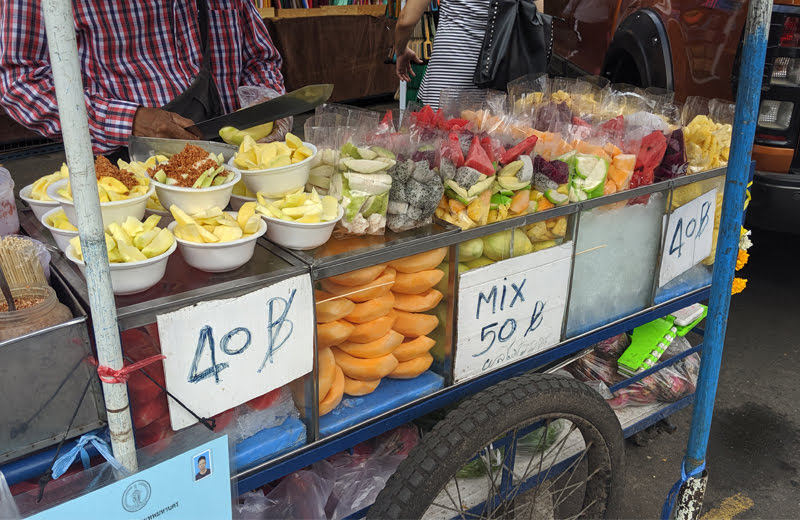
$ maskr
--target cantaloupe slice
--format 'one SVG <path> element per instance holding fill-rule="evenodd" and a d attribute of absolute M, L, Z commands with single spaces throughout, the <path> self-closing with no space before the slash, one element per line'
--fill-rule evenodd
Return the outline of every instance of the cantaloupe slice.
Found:
<path fill-rule="evenodd" d="M 341 343 L 348 339 L 355 328 L 353 324 L 343 320 L 339 320 L 328 323 L 317 325 L 317 349 L 323 350 Z"/>
<path fill-rule="evenodd" d="M 332 411 L 341 401 L 343 397 L 345 383 L 343 370 L 336 365 L 334 381 L 329 391 L 321 401 L 319 404 L 319 415 L 322 416 Z"/>
<path fill-rule="evenodd" d="M 427 354 L 436 343 L 434 340 L 426 336 L 421 336 L 416 338 L 405 341 L 395 348 L 393 354 L 401 364 L 402 363 Z"/>
<path fill-rule="evenodd" d="M 443 271 L 439 269 L 431 269 L 413 273 L 397 273 L 392 291 L 398 294 L 420 294 L 435 286 L 441 280 L 444 275 Z"/>
<path fill-rule="evenodd" d="M 337 364 L 343 371 L 346 376 L 352 379 L 357 379 L 363 381 L 373 381 L 384 377 L 393 371 L 398 365 L 397 359 L 391 354 L 372 359 L 363 359 L 352 356 L 335 347 L 331 349 L 335 358 Z"/>
<path fill-rule="evenodd" d="M 391 329 L 395 322 L 397 316 L 395 310 L 390 310 L 388 314 L 368 322 L 355 325 L 353 332 L 349 336 L 348 340 L 357 343 L 368 343 L 384 336 Z"/>
<path fill-rule="evenodd" d="M 319 396 L 320 401 L 325 396 L 326 396 L 334 382 L 336 371 L 336 364 L 334 356 L 330 349 L 326 349 L 319 352 L 318 361 L 318 366 L 319 382 L 318 380 Z"/>
<path fill-rule="evenodd" d="M 394 309 L 410 312 L 423 312 L 434 308 L 443 299 L 443 294 L 439 291 L 435 289 L 430 289 L 423 293 L 414 295 L 404 294 L 395 294 Z"/>
<path fill-rule="evenodd" d="M 395 310 L 397 317 L 393 329 L 407 337 L 415 338 L 421 336 L 427 335 L 437 327 L 439 320 L 437 316 L 426 314 L 419 314 Z"/>
<path fill-rule="evenodd" d="M 322 287 L 327 291 L 335 295 L 342 296 L 354 302 L 363 302 L 377 298 L 385 294 L 392 289 L 395 280 L 396 272 L 394 268 L 389 267 L 377 278 L 365 284 L 357 286 L 346 286 L 334 283 L 327 279 L 321 281 Z"/>
<path fill-rule="evenodd" d="M 438 249 L 433 250 L 402 258 L 389 262 L 389 266 L 394 268 L 401 273 L 414 273 L 435 268 L 441 263 L 447 253 L 447 247 L 443 247 Z"/>
<path fill-rule="evenodd" d="M 372 381 L 362 381 L 344 376 L 344 393 L 353 396 L 363 396 L 372 393 L 377 388 L 381 381 L 380 379 Z"/>
<path fill-rule="evenodd" d="M 349 286 L 359 286 L 371 282 L 381 275 L 385 269 L 386 264 L 378 264 L 380 265 L 371 266 L 339 275 L 334 276 L 327 278 L 332 282 L 340 285 Z"/>
<path fill-rule="evenodd" d="M 390 312 L 394 305 L 395 295 L 390 291 L 385 294 L 377 298 L 361 303 L 356 304 L 354 309 L 345 319 L 350 322 L 359 324 L 368 322 L 384 316 Z"/>
<path fill-rule="evenodd" d="M 338 298 L 334 295 L 323 291 L 315 290 L 316 312 L 316 319 L 318 323 L 327 323 L 338 320 L 343 318 L 353 311 L 355 305 L 351 300 L 344 298 Z"/>
<path fill-rule="evenodd" d="M 395 348 L 403 342 L 404 336 L 393 330 L 389 330 L 389 332 L 382 337 L 369 343 L 358 343 L 346 341 L 337 346 L 337 348 L 355 357 L 369 359 L 381 357 L 393 352 Z"/>
<path fill-rule="evenodd" d="M 409 379 L 417 377 L 427 370 L 431 365 L 433 361 L 432 355 L 426 353 L 422 356 L 398 364 L 398 365 L 388 376 L 389 378 L 398 379 Z"/>

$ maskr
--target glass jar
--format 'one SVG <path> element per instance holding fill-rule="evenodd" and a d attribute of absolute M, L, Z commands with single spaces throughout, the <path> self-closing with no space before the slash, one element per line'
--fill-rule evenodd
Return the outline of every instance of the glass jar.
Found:
<path fill-rule="evenodd" d="M 15 300 L 21 299 L 25 301 L 38 300 L 34 305 L 13 311 L 0 312 L 0 341 L 5 341 L 68 321 L 73 318 L 72 313 L 69 308 L 59 302 L 55 292 L 50 286 L 33 286 L 31 287 L 11 287 L 11 293 Z M 4 299 L 0 296 L 0 302 L 5 303 Z"/>
<path fill-rule="evenodd" d="M 14 182 L 9 171 L 7 169 L 0 167 L 0 236 L 15 234 L 19 232 L 19 221 L 14 193 Z"/>

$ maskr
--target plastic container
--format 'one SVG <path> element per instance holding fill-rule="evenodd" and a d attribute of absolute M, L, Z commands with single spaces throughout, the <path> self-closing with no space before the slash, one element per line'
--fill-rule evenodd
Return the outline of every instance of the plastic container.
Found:
<path fill-rule="evenodd" d="M 13 311 L 0 312 L 0 342 L 12 339 L 56 325 L 66 322 L 73 318 L 72 312 L 59 301 L 54 290 L 48 286 L 32 286 L 30 287 L 12 287 L 11 291 L 14 298 L 31 298 L 42 299 L 39 303 L 27 308 L 23 308 Z M 0 299 L 5 303 L 5 299 Z"/>
<path fill-rule="evenodd" d="M 165 273 L 169 256 L 178 248 L 176 240 L 169 249 L 161 255 L 143 261 L 123 263 L 109 263 L 113 292 L 117 295 L 126 295 L 142 292 L 152 287 L 162 279 Z M 75 256 L 75 249 L 70 245 L 65 252 L 68 259 L 78 265 L 85 277 L 85 267 L 84 262 Z"/>
<path fill-rule="evenodd" d="M 106 229 L 113 221 L 121 225 L 129 215 L 139 220 L 143 220 L 146 208 L 147 201 L 154 191 L 153 183 L 151 181 L 148 191 L 142 195 L 124 200 L 100 203 L 103 225 Z M 50 185 L 47 190 L 47 194 L 54 200 L 58 202 L 71 222 L 77 225 L 77 216 L 74 203 L 58 194 L 58 190 L 64 187 L 69 181 L 67 178 L 56 182 Z"/>
<path fill-rule="evenodd" d="M 38 220 L 41 220 L 45 213 L 54 208 L 59 208 L 60 206 L 59 202 L 53 200 L 49 201 L 45 201 L 34 199 L 30 197 L 33 188 L 33 184 L 29 184 L 21 189 L 19 193 L 20 198 L 29 206 Z"/>
<path fill-rule="evenodd" d="M 268 226 L 262 218 L 258 231 L 248 237 L 232 241 L 213 243 L 198 243 L 175 238 L 186 263 L 197 269 L 208 272 L 226 272 L 239 268 L 250 260 L 253 256 L 257 239 L 267 232 Z M 174 232 L 177 222 L 169 224 L 169 230 Z M 237 213 L 229 212 L 232 217 L 237 218 Z"/>
<path fill-rule="evenodd" d="M 344 209 L 340 206 L 337 218 L 330 221 L 318 223 L 302 223 L 274 218 L 261 214 L 262 218 L 268 222 L 268 226 L 266 234 L 268 239 L 277 244 L 284 247 L 297 250 L 304 250 L 313 249 L 324 244 L 329 240 L 335 226 L 342 218 L 344 214 Z"/>
<path fill-rule="evenodd" d="M 242 205 L 247 202 L 256 201 L 257 199 L 253 197 L 249 197 L 245 196 L 232 194 L 230 198 L 230 205 L 233 210 L 238 212 Z"/>
<path fill-rule="evenodd" d="M 14 182 L 9 171 L 7 169 L 0 167 L 0 236 L 15 234 L 19 232 L 19 221 L 15 199 L 14 190 Z"/>
<path fill-rule="evenodd" d="M 168 210 L 174 204 L 190 215 L 204 211 L 215 207 L 224 209 L 228 205 L 234 185 L 240 180 L 241 175 L 237 169 L 226 168 L 234 174 L 232 179 L 219 186 L 213 186 L 206 188 L 197 188 L 173 186 L 161 183 L 153 179 L 150 183 L 155 186 L 155 191 L 162 206 Z"/>
<path fill-rule="evenodd" d="M 78 231 L 66 230 L 53 227 L 47 223 L 48 217 L 53 215 L 62 210 L 60 206 L 46 212 L 40 220 L 43 226 L 49 230 L 61 252 L 66 252 L 67 247 L 69 246 L 69 242 L 73 237 L 78 236 L 79 232 Z"/>
<path fill-rule="evenodd" d="M 312 151 L 312 155 L 300 162 L 282 167 L 260 170 L 242 170 L 235 167 L 233 157 L 228 163 L 230 168 L 241 173 L 241 177 L 247 188 L 254 193 L 261 193 L 264 197 L 273 198 L 280 198 L 287 194 L 300 188 L 304 188 L 308 180 L 312 162 L 317 154 L 317 148 L 311 143 L 302 143 Z"/>

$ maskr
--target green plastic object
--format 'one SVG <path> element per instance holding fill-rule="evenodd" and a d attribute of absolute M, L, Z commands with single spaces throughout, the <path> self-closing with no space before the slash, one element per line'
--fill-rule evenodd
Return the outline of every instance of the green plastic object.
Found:
<path fill-rule="evenodd" d="M 618 361 L 618 373 L 627 376 L 634 376 L 637 372 L 649 369 L 656 365 L 664 352 L 675 338 L 679 336 L 683 337 L 703 320 L 707 314 L 707 306 L 702 306 L 702 314 L 687 325 L 681 327 L 675 324 L 676 317 L 672 315 L 660 318 L 635 328 L 631 336 L 631 344 L 620 357 Z"/>

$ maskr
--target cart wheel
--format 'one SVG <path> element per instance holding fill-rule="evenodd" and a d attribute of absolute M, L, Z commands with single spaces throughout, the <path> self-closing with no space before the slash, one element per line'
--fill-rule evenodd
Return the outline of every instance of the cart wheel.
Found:
<path fill-rule="evenodd" d="M 617 417 L 601 396 L 585 384 L 564 377 L 540 374 L 528 374 L 500 383 L 466 399 L 421 440 L 389 480 L 368 513 L 368 518 L 380 519 L 419 518 L 618 518 L 624 482 L 624 447 L 621 429 Z"/>

